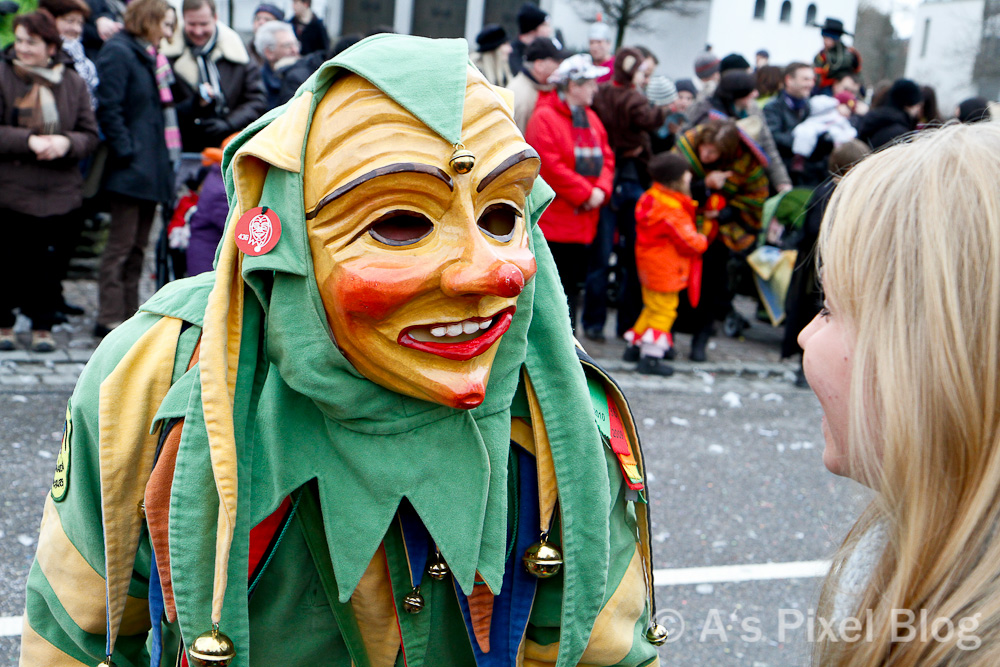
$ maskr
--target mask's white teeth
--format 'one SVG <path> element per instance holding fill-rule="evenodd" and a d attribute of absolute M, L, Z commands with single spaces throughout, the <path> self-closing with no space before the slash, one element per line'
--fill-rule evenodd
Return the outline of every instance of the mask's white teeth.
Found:
<path fill-rule="evenodd" d="M 440 337 L 444 337 L 447 332 L 447 327 L 443 326 L 438 326 L 430 329 L 431 336 Z"/>
<path fill-rule="evenodd" d="M 490 320 L 486 320 L 480 323 L 479 324 L 479 328 L 480 330 L 484 330 L 489 329 L 493 322 L 491 318 Z"/>
<path fill-rule="evenodd" d="M 479 323 L 467 320 L 462 324 L 463 332 L 466 334 L 470 334 L 479 331 Z"/>
<path fill-rule="evenodd" d="M 455 323 L 447 326 L 447 336 L 457 336 L 463 333 L 463 327 L 461 323 Z"/>

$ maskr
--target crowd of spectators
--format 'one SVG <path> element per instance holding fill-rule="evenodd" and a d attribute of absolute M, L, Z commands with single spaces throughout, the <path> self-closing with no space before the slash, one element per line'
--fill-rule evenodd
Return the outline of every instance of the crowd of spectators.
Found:
<path fill-rule="evenodd" d="M 943 122 L 933 89 L 905 79 L 864 88 L 860 54 L 845 42 L 843 22 L 828 18 L 820 28 L 822 44 L 811 63 L 772 64 L 766 49 L 754 53 L 754 65 L 737 52 L 719 58 L 710 48 L 694 60 L 691 78 L 671 79 L 657 73 L 658 59 L 642 45 L 615 46 L 616 32 L 599 20 L 586 30 L 587 54 L 568 51 L 545 10 L 527 1 L 517 14 L 517 34 L 510 37 L 501 25 L 486 25 L 477 38 L 470 58 L 490 83 L 513 91 L 515 122 L 542 157 L 542 172 L 557 198 L 540 222 L 558 264 L 573 326 L 589 339 L 602 340 L 611 332 L 629 342 L 626 358 L 641 359 L 636 328 L 648 289 L 636 260 L 636 204 L 659 183 L 682 209 L 694 205 L 693 223 L 707 243 L 692 256 L 691 243 L 656 228 L 644 212 L 645 243 L 675 243 L 684 257 L 673 329 L 692 333 L 691 360 L 702 361 L 721 320 L 730 335 L 748 324 L 731 308 L 734 294 L 747 286 L 747 258 L 761 243 L 770 220 L 762 219 L 766 199 L 796 189 L 812 190 L 831 181 L 830 158 L 840 146 L 862 144 L 875 150 L 913 131 Z M 168 279 L 208 270 L 228 214 L 220 166 L 223 143 L 266 112 L 284 103 L 323 62 L 364 38 L 356 33 L 333 41 L 308 0 L 292 0 L 290 14 L 271 1 L 256 6 L 249 41 L 219 20 L 214 0 L 183 0 L 179 13 L 165 0 L 40 0 L 39 10 L 16 17 L 13 42 L 0 59 L 0 189 L 19 253 L 0 268 L 10 287 L 0 295 L 0 350 L 19 344 L 13 328 L 17 312 L 31 320 L 31 349 L 55 350 L 52 327 L 83 310 L 63 298 L 61 286 L 83 221 L 102 209 L 110 222 L 98 272 L 99 299 L 93 336 L 104 336 L 137 311 L 139 278 L 158 210 L 166 224 Z M 686 160 L 689 176 L 671 176 L 672 189 L 650 176 L 650 159 L 668 152 Z M 989 118 L 989 102 L 975 97 L 960 104 L 953 115 L 965 123 Z M 672 330 L 656 338 L 666 360 L 674 357 Z M 804 237 L 799 232 L 776 244 L 789 249 Z M 795 278 L 790 292 L 800 289 L 810 279 Z M 813 205 L 821 205 L 829 193 L 819 190 Z M 674 220 L 672 229 L 690 230 L 685 222 Z"/>

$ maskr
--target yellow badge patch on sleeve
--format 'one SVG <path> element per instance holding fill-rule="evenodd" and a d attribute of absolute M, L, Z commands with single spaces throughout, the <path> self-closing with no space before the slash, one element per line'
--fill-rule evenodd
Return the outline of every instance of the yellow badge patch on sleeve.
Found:
<path fill-rule="evenodd" d="M 56 461 L 56 467 L 51 492 L 53 500 L 57 502 L 64 500 L 68 491 L 70 460 L 70 447 L 72 432 L 72 424 L 71 409 L 69 404 L 67 404 L 63 436 L 62 441 L 61 448 Z"/>

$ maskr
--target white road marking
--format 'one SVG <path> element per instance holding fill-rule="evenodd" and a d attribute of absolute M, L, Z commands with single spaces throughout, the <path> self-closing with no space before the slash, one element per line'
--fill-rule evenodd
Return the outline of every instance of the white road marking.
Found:
<path fill-rule="evenodd" d="M 754 581 L 785 579 L 816 578 L 825 576 L 829 570 L 830 560 L 792 562 L 684 568 L 658 569 L 653 572 L 655 587 L 665 586 L 688 585 L 706 583 L 734 583 Z"/>
<path fill-rule="evenodd" d="M 22 616 L 10 616 L 4 617 L 0 616 L 0 637 L 19 636 L 21 635 L 22 625 Z"/>

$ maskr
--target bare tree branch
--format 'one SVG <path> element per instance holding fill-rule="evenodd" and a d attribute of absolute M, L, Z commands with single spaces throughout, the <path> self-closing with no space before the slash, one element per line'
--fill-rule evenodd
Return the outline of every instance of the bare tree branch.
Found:
<path fill-rule="evenodd" d="M 576 11 L 581 18 L 587 21 L 593 21 L 599 11 L 605 22 L 617 28 L 615 50 L 622 45 L 626 29 L 645 31 L 649 29 L 642 20 L 643 16 L 652 11 L 668 11 L 680 16 L 687 17 L 696 15 L 702 11 L 706 0 L 572 0 Z"/>

